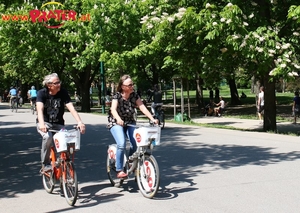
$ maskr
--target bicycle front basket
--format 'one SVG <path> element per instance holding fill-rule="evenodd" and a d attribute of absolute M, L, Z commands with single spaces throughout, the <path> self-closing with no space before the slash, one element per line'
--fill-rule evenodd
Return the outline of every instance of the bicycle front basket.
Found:
<path fill-rule="evenodd" d="M 134 137 L 137 143 L 137 146 L 147 146 L 149 142 L 149 138 L 153 140 L 152 144 L 156 146 L 159 145 L 160 145 L 160 140 L 161 128 L 158 126 L 149 127 L 151 126 L 147 127 L 140 127 L 135 129 L 134 132 Z"/>
<path fill-rule="evenodd" d="M 64 131 L 56 133 L 53 138 L 54 138 L 54 141 L 57 152 L 62 152 L 67 150 L 67 144 L 70 143 L 75 143 L 75 150 L 80 150 L 80 132 L 77 130 L 70 130 L 68 131 Z"/>

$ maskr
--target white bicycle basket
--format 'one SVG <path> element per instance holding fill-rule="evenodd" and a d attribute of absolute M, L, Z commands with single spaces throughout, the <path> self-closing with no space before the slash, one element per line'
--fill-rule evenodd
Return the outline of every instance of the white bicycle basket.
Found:
<path fill-rule="evenodd" d="M 80 150 L 80 133 L 79 131 L 74 129 L 75 130 L 63 131 L 59 132 L 55 134 L 53 138 L 54 138 L 54 142 L 57 152 L 60 152 L 67 151 L 67 144 L 70 143 L 75 143 L 75 150 Z"/>
<path fill-rule="evenodd" d="M 161 129 L 159 126 L 155 126 L 151 127 L 139 127 L 134 130 L 134 137 L 138 146 L 147 146 L 149 143 L 149 139 L 153 139 L 152 144 L 156 146 L 159 145 L 160 145 L 160 141 Z"/>

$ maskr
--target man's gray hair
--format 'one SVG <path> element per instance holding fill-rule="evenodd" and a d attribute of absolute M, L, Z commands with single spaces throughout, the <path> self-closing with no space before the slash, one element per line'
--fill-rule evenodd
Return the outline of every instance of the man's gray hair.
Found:
<path fill-rule="evenodd" d="M 44 77 L 43 84 L 42 82 L 43 86 L 45 86 L 52 81 L 49 80 L 53 77 L 58 77 L 58 74 L 57 73 L 53 73 L 51 74 L 50 74 Z"/>

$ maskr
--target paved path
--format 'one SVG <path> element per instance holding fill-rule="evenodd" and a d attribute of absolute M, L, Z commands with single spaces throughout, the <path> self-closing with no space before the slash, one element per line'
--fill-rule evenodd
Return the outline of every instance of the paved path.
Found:
<path fill-rule="evenodd" d="M 142 197 L 132 176 L 125 184 L 123 188 L 111 187 L 107 178 L 105 166 L 107 145 L 113 143 L 112 137 L 105 127 L 107 122 L 107 116 L 79 113 L 87 126 L 87 133 L 82 136 L 81 149 L 77 154 L 75 161 L 79 182 L 79 197 L 75 207 L 68 206 L 64 199 L 57 194 L 47 194 L 43 188 L 41 178 L 38 173 L 40 166 L 40 147 L 41 139 L 35 128 L 35 117 L 29 113 L 29 109 L 22 109 L 17 113 L 10 112 L 6 106 L 0 106 L 0 205 L 2 212 L 13 213 L 17 212 L 32 213 L 82 212 L 129 213 L 162 213 L 169 212 L 180 213 L 184 212 L 189 213 L 255 213 L 259 212 L 270 213 L 298 213 L 300 208 L 300 144 L 299 137 L 284 135 L 210 128 L 168 123 L 161 136 L 161 145 L 154 148 L 154 154 L 159 164 L 161 180 L 159 192 L 155 198 L 151 200 Z M 69 126 L 73 124 L 74 118 L 67 112 L 65 118 Z"/>

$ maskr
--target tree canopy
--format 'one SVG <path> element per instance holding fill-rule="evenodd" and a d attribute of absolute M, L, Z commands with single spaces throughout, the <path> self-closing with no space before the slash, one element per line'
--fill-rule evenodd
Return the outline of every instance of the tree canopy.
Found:
<path fill-rule="evenodd" d="M 296 73 L 300 70 L 299 60 L 299 22 L 300 8 L 296 0 L 283 1 L 273 0 L 209 0 L 186 1 L 180 0 L 171 1 L 161 0 L 115 0 L 87 1 L 71 0 L 61 2 L 64 9 L 76 11 L 77 17 L 76 21 L 66 20 L 60 28 L 52 29 L 45 27 L 45 23 L 22 20 L 33 9 L 49 11 L 58 5 L 48 5 L 48 9 L 41 1 L 10 1 L 6 4 L 0 4 L 0 11 L 2 15 L 0 30 L 1 51 L 0 68 L 0 74 L 5 84 L 11 84 L 11 80 L 20 80 L 24 85 L 33 83 L 38 84 L 44 75 L 56 71 L 69 86 L 72 82 L 83 98 L 83 111 L 89 111 L 89 89 L 93 81 L 99 82 L 99 71 L 100 61 L 105 62 L 106 78 L 110 81 L 115 81 L 123 74 L 130 74 L 136 81 L 138 85 L 151 85 L 161 82 L 169 82 L 174 75 L 202 83 L 199 87 L 217 87 L 224 78 L 229 82 L 232 96 L 232 103 L 237 97 L 235 81 L 241 76 L 246 79 L 255 78 L 266 88 L 266 102 L 264 130 L 276 130 L 275 83 L 279 78 L 290 78 L 290 73 Z M 4 15 L 15 15 L 15 19 L 4 20 Z M 47 24 L 57 24 L 58 20 L 49 20 Z"/>

